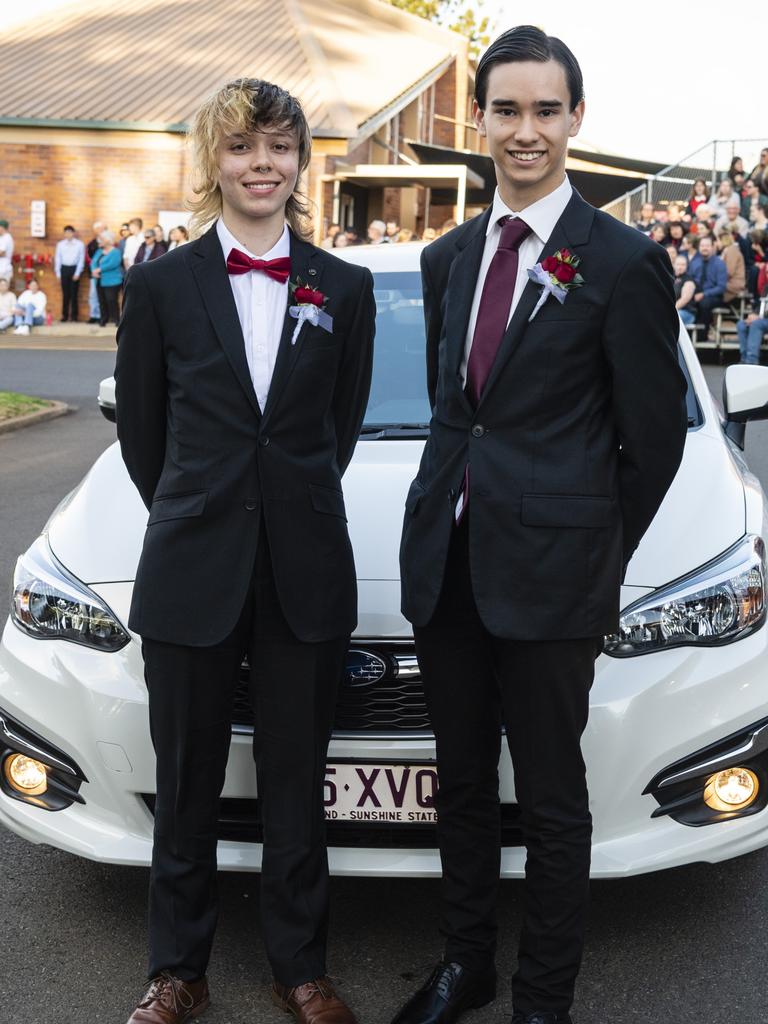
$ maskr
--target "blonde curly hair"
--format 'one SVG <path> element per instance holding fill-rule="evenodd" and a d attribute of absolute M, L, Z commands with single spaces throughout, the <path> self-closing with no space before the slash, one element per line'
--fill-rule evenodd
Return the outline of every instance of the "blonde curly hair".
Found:
<path fill-rule="evenodd" d="M 197 112 L 188 136 L 193 148 L 193 192 L 197 198 L 186 203 L 192 214 L 190 226 L 192 236 L 197 238 L 222 212 L 222 196 L 218 178 L 218 147 L 223 137 L 238 133 L 247 133 L 273 127 L 296 132 L 299 149 L 299 175 L 296 188 L 286 204 L 286 218 L 292 231 L 301 238 L 308 238 L 310 231 L 310 212 L 308 199 L 299 189 L 299 181 L 309 165 L 311 153 L 311 133 L 303 111 L 298 101 L 286 91 L 261 79 L 239 78 L 227 83 L 208 98 Z"/>

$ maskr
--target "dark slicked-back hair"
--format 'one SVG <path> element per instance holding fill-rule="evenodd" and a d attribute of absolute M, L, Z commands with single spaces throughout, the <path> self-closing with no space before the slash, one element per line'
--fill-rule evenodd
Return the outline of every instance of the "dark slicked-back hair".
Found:
<path fill-rule="evenodd" d="M 565 73 L 570 95 L 570 109 L 574 110 L 584 96 L 582 72 L 577 60 L 569 48 L 558 38 L 549 36 L 535 26 L 525 25 L 510 29 L 495 40 L 484 53 L 477 67 L 475 87 L 475 98 L 480 108 L 485 109 L 487 98 L 487 86 L 490 70 L 496 64 L 527 61 L 546 62 L 554 59 L 562 66 Z"/>

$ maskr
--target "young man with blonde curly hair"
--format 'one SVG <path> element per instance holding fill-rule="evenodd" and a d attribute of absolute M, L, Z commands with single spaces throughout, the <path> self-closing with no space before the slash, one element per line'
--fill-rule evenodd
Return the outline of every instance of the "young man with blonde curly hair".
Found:
<path fill-rule="evenodd" d="M 261 913 L 264 942 L 274 977 L 272 1000 L 304 1023 L 353 1024 L 354 1018 L 326 978 L 328 875 L 322 794 L 327 750 L 346 649 L 356 622 L 355 573 L 340 481 L 354 450 L 370 387 L 375 310 L 370 271 L 341 261 L 305 240 L 307 211 L 298 183 L 310 160 L 310 133 L 299 102 L 279 87 L 256 79 L 238 79 L 221 88 L 198 112 L 191 132 L 196 154 L 195 241 L 153 261 L 134 266 L 128 275 L 116 366 L 118 435 L 127 469 L 150 513 L 128 623 L 142 637 L 152 736 L 157 758 L 154 847 L 150 887 L 150 985 L 129 1024 L 180 1024 L 200 1015 L 210 1003 L 205 974 L 217 919 L 216 878 L 217 815 L 230 745 L 232 703 L 244 657 L 248 657 L 259 807 L 263 836 Z"/>

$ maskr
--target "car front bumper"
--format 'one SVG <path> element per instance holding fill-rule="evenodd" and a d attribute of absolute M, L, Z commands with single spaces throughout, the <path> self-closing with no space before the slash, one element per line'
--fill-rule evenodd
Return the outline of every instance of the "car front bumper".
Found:
<path fill-rule="evenodd" d="M 594 824 L 592 874 L 596 878 L 614 878 L 702 861 L 719 862 L 768 845 L 768 809 L 741 819 L 694 828 L 667 818 L 650 818 L 658 803 L 643 791 L 653 776 L 671 763 L 765 716 L 768 699 L 768 627 L 750 637 L 722 648 L 685 648 L 624 660 L 600 657 L 592 692 L 590 721 L 583 741 Z M 43 843 L 98 861 L 143 866 L 150 864 L 153 818 L 144 796 L 154 794 L 154 757 L 150 741 L 140 645 L 134 641 L 117 654 L 104 654 L 68 643 L 32 639 L 7 622 L 0 647 L 0 709 L 41 736 L 76 763 L 88 781 L 80 789 L 85 802 L 52 813 L 0 794 L 0 823 L 32 842 Z M 390 847 L 329 847 L 330 870 L 337 875 L 434 876 L 441 872 L 436 849 Z M 332 742 L 328 760 L 401 764 L 434 762 L 434 744 L 430 737 L 384 739 L 336 736 Z M 249 735 L 234 734 L 222 797 L 243 800 L 257 796 Z M 261 846 L 256 842 L 221 840 L 218 847 L 219 867 L 229 870 L 260 870 Z M 525 850 L 506 846 L 502 852 L 502 876 L 523 877 Z M 509 756 L 504 750 L 500 766 L 502 803 L 514 804 L 514 784 Z"/>

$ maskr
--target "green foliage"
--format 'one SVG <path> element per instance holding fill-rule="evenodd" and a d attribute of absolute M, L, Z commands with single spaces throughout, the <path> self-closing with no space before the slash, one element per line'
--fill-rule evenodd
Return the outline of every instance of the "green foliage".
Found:
<path fill-rule="evenodd" d="M 477 0 L 476 6 L 470 6 L 463 0 L 388 0 L 391 4 L 412 14 L 433 21 L 465 36 L 470 40 L 469 53 L 471 59 L 477 60 L 480 53 L 489 42 L 489 17 L 481 14 L 484 0 Z"/>

